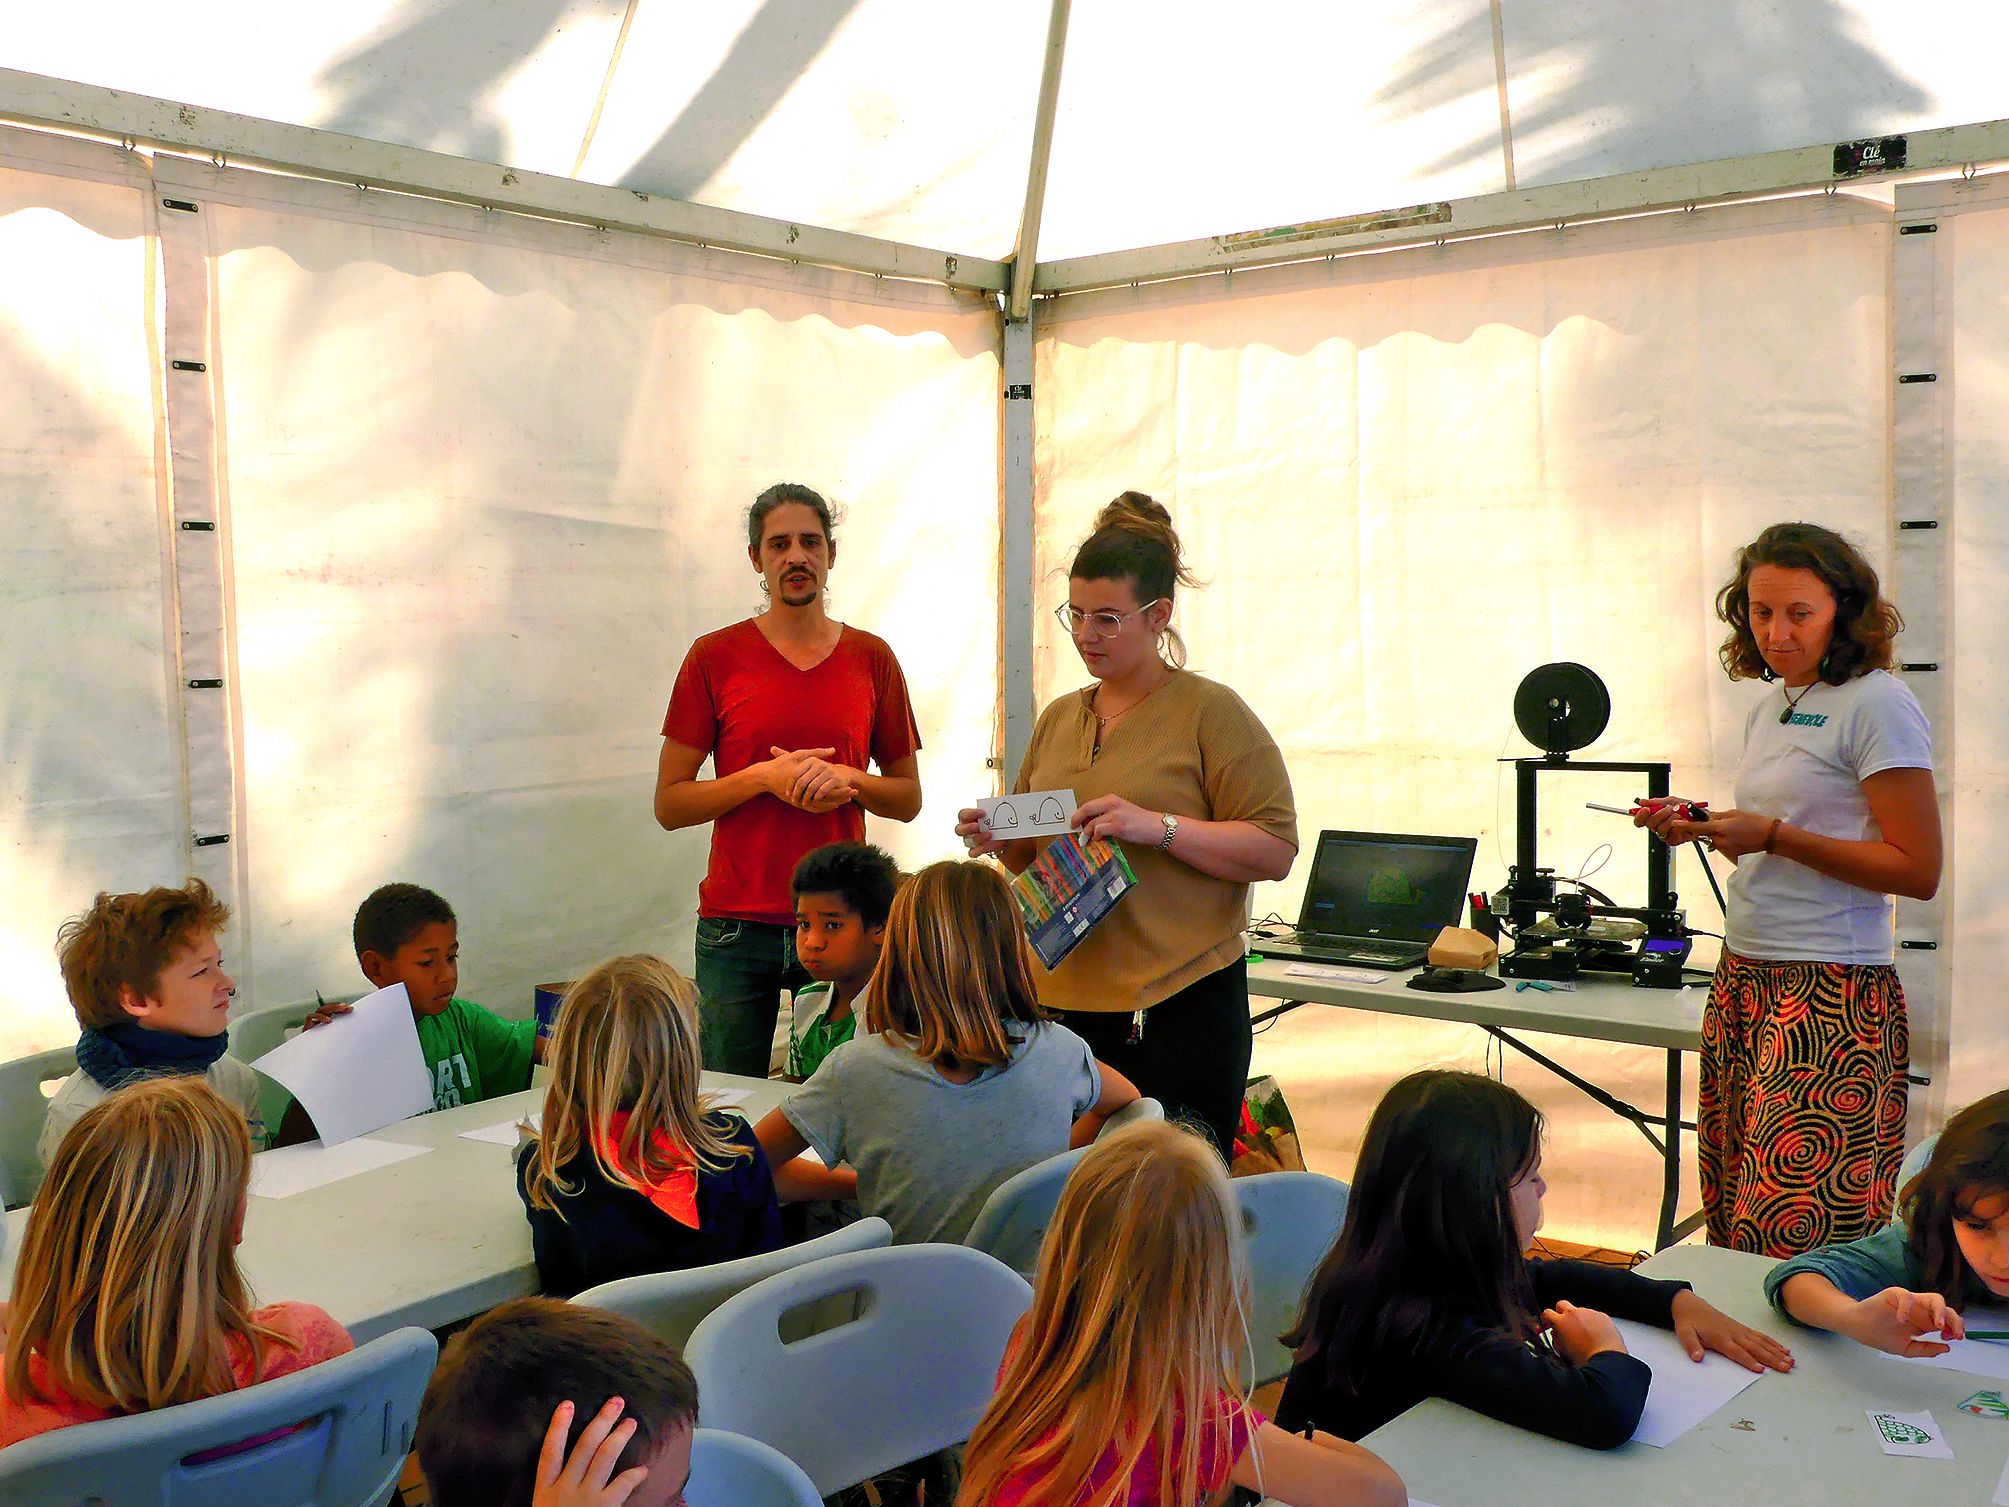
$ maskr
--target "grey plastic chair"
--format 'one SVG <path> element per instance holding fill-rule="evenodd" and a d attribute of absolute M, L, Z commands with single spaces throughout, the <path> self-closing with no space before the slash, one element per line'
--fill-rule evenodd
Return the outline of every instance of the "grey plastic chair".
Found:
<path fill-rule="evenodd" d="M 802 1244 L 751 1257 L 694 1268 L 641 1275 L 605 1283 L 578 1294 L 573 1302 L 618 1313 L 634 1320 L 671 1345 L 683 1350 L 700 1321 L 727 1299 L 769 1277 L 815 1261 L 860 1250 L 883 1248 L 891 1244 L 892 1233 L 885 1219 L 870 1217 Z"/>
<path fill-rule="evenodd" d="M 1900 1200 L 1894 1203 L 1890 1220 L 1891 1225 L 1902 1225 L 1901 1196 L 1907 1184 L 1923 1170 L 1930 1157 L 1939 1137 L 1936 1133 L 1926 1137 L 1910 1150 L 1903 1159 L 1896 1179 L 1895 1190 Z"/>
<path fill-rule="evenodd" d="M 957 1246 L 925 1244 L 864 1251 L 822 1260 L 770 1278 L 730 1298 L 697 1326 L 685 1355 L 698 1381 L 704 1422 L 769 1444 L 804 1468 L 820 1496 L 829 1496 L 876 1474 L 964 1441 L 993 1394 L 995 1377 L 1013 1326 L 1031 1302 L 1031 1289 L 1020 1276 L 984 1253 Z M 851 1294 L 862 1298 L 852 1321 L 790 1343 L 781 1336 L 783 1316 L 806 1306 Z"/>
<path fill-rule="evenodd" d="M 1291 1366 L 1290 1352 L 1277 1338 L 1294 1320 L 1311 1275 L 1334 1241 L 1343 1220 L 1349 1196 L 1348 1185 L 1330 1177 L 1309 1172 L 1281 1171 L 1232 1180 L 1231 1184 L 1240 1206 L 1251 1275 L 1250 1335 L 1253 1373 L 1243 1377 L 1245 1385 L 1262 1385 L 1286 1376 Z"/>
<path fill-rule="evenodd" d="M 76 1071 L 74 1047 L 62 1047 L 0 1064 L 0 1206 L 14 1209 L 31 1201 L 41 1182 L 44 1170 L 36 1148 L 46 1120 L 48 1101 L 43 1085 L 67 1078 Z"/>
<path fill-rule="evenodd" d="M 963 1245 L 991 1256 L 1029 1280 L 1034 1274 L 1043 1240 L 1068 1177 L 1088 1152 L 1087 1147 L 1070 1150 L 1023 1169 L 993 1189 L 964 1238 Z"/>
<path fill-rule="evenodd" d="M 767 1444 L 719 1429 L 700 1427 L 693 1434 L 689 1483 L 684 1494 L 688 1507 L 821 1507 L 821 1502 L 808 1475 L 795 1463 Z"/>
<path fill-rule="evenodd" d="M 194 1403 L 54 1430 L 0 1450 L 0 1500 L 12 1507 L 344 1507 L 376 1507 L 393 1493 L 411 1446 L 419 1405 L 437 1356 L 437 1343 L 429 1332 L 408 1326 L 350 1353 L 285 1377 Z M 276 1438 L 199 1464 L 187 1457 L 236 1445 L 276 1430 L 291 1430 Z"/>
<path fill-rule="evenodd" d="M 1165 1120 L 1162 1103 L 1153 1097 L 1142 1096 L 1110 1115 L 1095 1139 L 1099 1140 L 1128 1125 L 1145 1122 Z"/>
<path fill-rule="evenodd" d="M 1030 1280 L 1036 1270 L 1039 1251 L 1066 1180 L 1087 1150 L 1079 1147 L 1026 1168 L 994 1188 L 962 1243 L 991 1255 Z M 1096 1138 L 1098 1142 L 1126 1125 L 1164 1120 L 1162 1104 L 1154 1098 L 1141 1097 L 1110 1116 Z"/>

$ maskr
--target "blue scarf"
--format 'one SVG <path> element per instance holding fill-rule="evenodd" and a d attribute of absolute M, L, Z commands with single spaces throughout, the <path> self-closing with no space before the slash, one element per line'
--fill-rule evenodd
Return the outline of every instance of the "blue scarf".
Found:
<path fill-rule="evenodd" d="M 203 1039 L 149 1029 L 133 1021 L 101 1030 L 89 1027 L 81 1034 L 76 1051 L 77 1066 L 102 1087 L 112 1090 L 134 1079 L 152 1074 L 204 1074 L 227 1050 L 227 1032 Z"/>

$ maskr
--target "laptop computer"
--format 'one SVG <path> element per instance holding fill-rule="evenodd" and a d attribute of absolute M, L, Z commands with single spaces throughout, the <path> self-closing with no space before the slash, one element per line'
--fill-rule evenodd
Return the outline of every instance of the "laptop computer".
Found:
<path fill-rule="evenodd" d="M 1295 935 L 1285 939 L 1259 939 L 1254 946 L 1265 956 L 1388 969 L 1408 968 L 1423 962 L 1440 929 L 1459 924 L 1476 851 L 1476 838 L 1327 830 L 1320 833 Z"/>

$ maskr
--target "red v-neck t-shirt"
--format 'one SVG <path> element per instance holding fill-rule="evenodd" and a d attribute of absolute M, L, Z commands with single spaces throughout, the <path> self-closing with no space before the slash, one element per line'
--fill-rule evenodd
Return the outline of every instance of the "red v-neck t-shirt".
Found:
<path fill-rule="evenodd" d="M 725 777 L 771 757 L 771 749 L 835 748 L 834 762 L 860 769 L 885 768 L 915 753 L 922 746 L 903 673 L 889 645 L 870 633 L 845 625 L 832 652 L 814 668 L 798 669 L 770 643 L 752 618 L 698 638 L 677 675 L 663 726 L 663 737 L 712 756 L 716 776 Z M 817 845 L 864 838 L 864 809 L 855 801 L 823 814 L 807 813 L 764 791 L 714 820 L 708 871 L 699 891 L 700 916 L 792 925 L 795 915 L 789 880 L 799 859 Z"/>

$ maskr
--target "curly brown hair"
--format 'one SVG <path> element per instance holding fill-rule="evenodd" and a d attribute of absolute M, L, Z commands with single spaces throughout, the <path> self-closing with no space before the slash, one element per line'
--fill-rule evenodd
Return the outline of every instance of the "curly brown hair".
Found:
<path fill-rule="evenodd" d="M 1836 686 L 1877 669 L 1890 670 L 1894 663 L 1894 639 L 1905 627 L 1897 608 L 1881 595 L 1878 573 L 1858 549 L 1838 533 L 1810 522 L 1773 524 L 1737 553 L 1735 575 L 1716 595 L 1716 613 L 1733 631 L 1719 648 L 1719 657 L 1731 679 L 1774 679 L 1774 673 L 1764 661 L 1749 622 L 1748 580 L 1758 566 L 1811 570 L 1829 588 L 1837 607 L 1831 640 L 1819 668 L 1820 679 Z"/>
<path fill-rule="evenodd" d="M 81 1026 L 101 1030 L 127 1023 L 132 1018 L 121 1004 L 121 985 L 141 999 L 157 995 L 163 970 L 202 932 L 221 932 L 229 920 L 230 909 L 197 877 L 178 888 L 156 887 L 140 893 L 99 893 L 88 911 L 65 922 L 58 932 L 58 958 L 67 993 Z"/>

